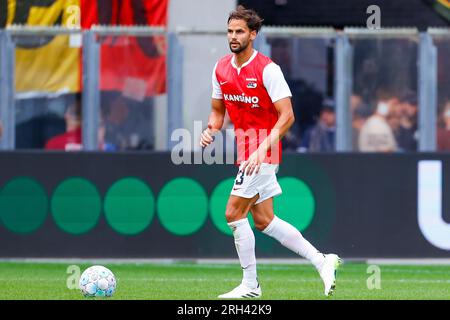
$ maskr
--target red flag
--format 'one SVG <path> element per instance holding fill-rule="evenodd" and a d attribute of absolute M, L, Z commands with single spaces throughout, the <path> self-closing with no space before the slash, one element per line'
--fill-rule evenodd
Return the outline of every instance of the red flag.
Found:
<path fill-rule="evenodd" d="M 167 50 L 166 39 L 162 36 L 141 37 L 119 36 L 108 36 L 99 38 L 101 45 L 101 68 L 100 85 L 102 90 L 117 90 L 137 100 L 142 100 L 146 97 L 166 92 L 166 54 Z M 82 28 L 89 28 L 94 24 L 111 25 L 134 25 L 167 26 L 167 16 L 168 0 L 81 0 L 81 22 Z"/>

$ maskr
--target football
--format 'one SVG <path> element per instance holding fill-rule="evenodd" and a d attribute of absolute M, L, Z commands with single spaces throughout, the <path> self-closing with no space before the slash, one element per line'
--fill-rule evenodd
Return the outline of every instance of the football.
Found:
<path fill-rule="evenodd" d="M 79 283 L 79 287 L 82 293 L 86 297 L 110 297 L 114 294 L 116 287 L 116 280 L 114 275 L 108 268 L 99 265 L 95 265 L 88 268 L 83 272 L 80 278 Z"/>

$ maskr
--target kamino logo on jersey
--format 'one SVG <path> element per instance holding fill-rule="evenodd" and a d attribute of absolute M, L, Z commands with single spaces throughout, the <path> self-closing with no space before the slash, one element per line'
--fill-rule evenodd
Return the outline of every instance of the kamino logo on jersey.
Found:
<path fill-rule="evenodd" d="M 224 100 L 228 101 L 241 102 L 249 104 L 255 105 L 259 103 L 259 98 L 256 96 L 245 96 L 245 94 L 238 95 L 224 94 L 223 96 Z"/>

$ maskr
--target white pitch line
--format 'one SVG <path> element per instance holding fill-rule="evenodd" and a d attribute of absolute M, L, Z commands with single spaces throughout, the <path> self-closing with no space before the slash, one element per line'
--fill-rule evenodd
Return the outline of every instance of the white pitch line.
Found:
<path fill-rule="evenodd" d="M 233 282 L 240 281 L 242 278 L 223 278 L 219 279 L 203 278 L 160 278 L 144 277 L 142 278 L 125 278 L 123 279 L 117 278 L 118 286 L 122 282 L 176 282 L 206 282 L 210 281 L 219 282 Z M 398 279 L 381 279 L 383 283 L 431 283 L 442 284 L 450 284 L 450 279 L 409 279 L 402 278 Z M 59 282 L 63 284 L 66 284 L 66 279 L 42 278 L 0 278 L 0 281 L 11 282 L 22 282 L 26 281 L 47 282 Z M 294 283 L 300 282 L 311 283 L 316 283 L 320 284 L 321 282 L 320 278 L 314 279 L 283 279 L 282 281 L 278 278 L 264 278 L 264 281 L 285 282 Z M 338 279 L 337 282 L 352 283 L 358 283 L 365 284 L 367 280 L 363 279 L 359 280 L 355 279 Z"/>
<path fill-rule="evenodd" d="M 407 258 L 403 259 L 379 259 L 375 258 L 373 259 L 367 259 L 366 262 L 367 264 L 384 265 L 450 265 L 450 259 L 448 258 L 424 258 L 420 259 L 416 258 L 412 259 Z"/>
<path fill-rule="evenodd" d="M 34 263 L 74 263 L 87 264 L 91 263 L 106 264 L 180 264 L 180 263 L 201 265 L 206 264 L 239 264 L 239 259 L 223 259 L 219 258 L 213 259 L 172 258 L 143 258 L 139 259 L 131 258 L 112 258 L 108 259 L 98 258 L 0 258 L 0 262 L 17 262 L 21 263 L 25 262 Z M 371 258 L 367 259 L 361 258 L 347 258 L 343 257 L 344 263 L 360 263 L 382 265 L 450 265 L 450 259 L 446 258 L 428 259 L 430 258 L 418 259 L 385 259 Z M 261 258 L 256 261 L 259 264 L 308 265 L 311 263 L 305 259 L 289 258 Z"/>

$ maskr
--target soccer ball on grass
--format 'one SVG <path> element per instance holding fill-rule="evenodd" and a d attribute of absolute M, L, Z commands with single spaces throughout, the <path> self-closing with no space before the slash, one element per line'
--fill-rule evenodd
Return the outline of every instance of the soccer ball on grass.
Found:
<path fill-rule="evenodd" d="M 103 266 L 97 265 L 88 268 L 83 272 L 80 278 L 79 283 L 79 287 L 82 293 L 86 297 L 110 297 L 114 294 L 116 287 L 116 280 L 114 274 L 110 270 Z"/>

